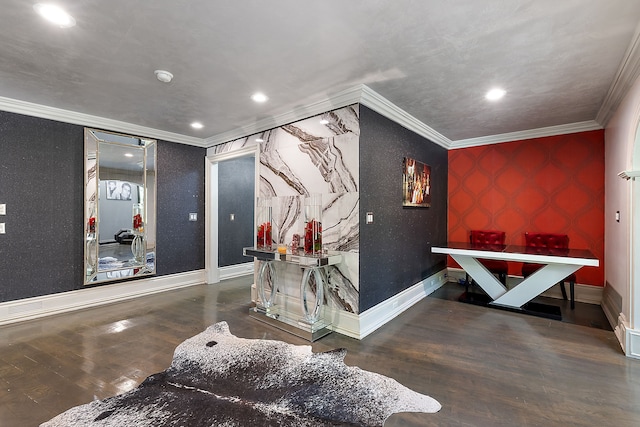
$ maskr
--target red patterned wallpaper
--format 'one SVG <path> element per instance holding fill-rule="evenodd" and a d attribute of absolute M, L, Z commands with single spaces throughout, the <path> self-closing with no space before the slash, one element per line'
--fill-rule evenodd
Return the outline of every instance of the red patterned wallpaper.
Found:
<path fill-rule="evenodd" d="M 585 267 L 577 271 L 577 283 L 604 286 L 604 130 L 600 130 L 454 150 L 449 151 L 449 176 L 448 240 L 453 241 L 467 241 L 470 229 L 493 229 L 506 231 L 506 243 L 524 245 L 524 235 L 525 231 L 559 233 L 568 234 L 571 248 L 587 248 L 600 259 L 600 268 Z M 509 274 L 521 275 L 521 263 L 510 263 Z M 449 266 L 458 266 L 453 260 L 449 259 Z"/>

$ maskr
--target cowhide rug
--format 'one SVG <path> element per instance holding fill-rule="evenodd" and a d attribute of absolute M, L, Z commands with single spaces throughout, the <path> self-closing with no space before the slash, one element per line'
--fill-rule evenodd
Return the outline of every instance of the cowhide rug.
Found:
<path fill-rule="evenodd" d="M 381 426 L 390 415 L 397 412 L 437 412 L 442 406 L 431 397 L 414 392 L 391 378 L 343 364 L 346 350 L 342 349 L 321 353 L 312 353 L 310 345 L 298 346 L 278 341 L 243 339 L 231 334 L 226 322 L 220 322 L 180 344 L 176 349 L 171 366 L 165 371 L 151 376 L 135 389 L 120 395 L 69 409 L 41 426 L 243 426 L 327 426 L 342 425 Z"/>

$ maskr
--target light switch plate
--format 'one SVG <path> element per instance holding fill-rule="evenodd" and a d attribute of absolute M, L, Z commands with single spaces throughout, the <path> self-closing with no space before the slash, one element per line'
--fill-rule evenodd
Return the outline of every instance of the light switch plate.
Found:
<path fill-rule="evenodd" d="M 231 213 L 233 214 L 230 214 L 230 221 L 234 221 L 235 219 L 235 214 Z"/>
<path fill-rule="evenodd" d="M 5 223 L 0 223 L 0 234 L 5 234 Z"/>
<path fill-rule="evenodd" d="M 366 224 L 372 224 L 374 220 L 373 217 L 373 212 L 367 212 L 366 215 Z"/>
<path fill-rule="evenodd" d="M 6 215 L 6 204 L 0 204 L 0 215 Z"/>
<path fill-rule="evenodd" d="M 189 213 L 189 221 L 197 221 L 197 213 Z"/>

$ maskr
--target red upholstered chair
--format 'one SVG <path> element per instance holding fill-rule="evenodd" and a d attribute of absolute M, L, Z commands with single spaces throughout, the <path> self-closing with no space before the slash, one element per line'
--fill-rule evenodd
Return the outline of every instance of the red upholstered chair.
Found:
<path fill-rule="evenodd" d="M 505 232 L 494 230 L 470 230 L 470 243 L 473 245 L 480 246 L 505 245 Z M 502 260 L 478 259 L 478 261 L 482 264 L 492 273 L 497 275 L 501 283 L 506 286 L 508 270 L 508 265 L 506 261 Z M 467 284 L 469 283 L 469 279 L 467 275 Z"/>
<path fill-rule="evenodd" d="M 527 247 L 533 248 L 558 249 L 568 249 L 569 245 L 569 237 L 564 234 L 538 233 L 533 233 L 525 232 L 525 243 Z M 564 300 L 567 300 L 567 296 L 565 286 L 565 282 L 569 281 L 570 287 L 570 303 L 571 309 L 575 309 L 574 288 L 576 277 L 573 273 L 560 282 L 562 295 Z M 539 264 L 529 263 L 524 263 L 522 269 L 522 275 L 526 278 L 543 266 Z"/>

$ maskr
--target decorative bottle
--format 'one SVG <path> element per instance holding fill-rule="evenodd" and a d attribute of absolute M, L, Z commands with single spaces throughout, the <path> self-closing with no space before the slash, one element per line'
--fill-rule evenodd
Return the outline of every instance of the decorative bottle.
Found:
<path fill-rule="evenodd" d="M 256 217 L 257 221 L 257 232 L 256 245 L 258 249 L 271 250 L 273 245 L 272 236 L 272 202 L 270 198 L 258 198 L 257 215 Z"/>
<path fill-rule="evenodd" d="M 321 194 L 313 194 L 305 198 L 304 209 L 305 215 L 304 238 L 304 250 L 306 255 L 322 255 L 322 213 Z"/>
<path fill-rule="evenodd" d="M 143 207 L 141 203 L 133 203 L 133 210 L 132 229 L 134 236 L 131 246 L 131 250 L 135 260 L 137 263 L 141 263 L 145 262 L 145 256 L 146 248 L 144 230 Z"/>

